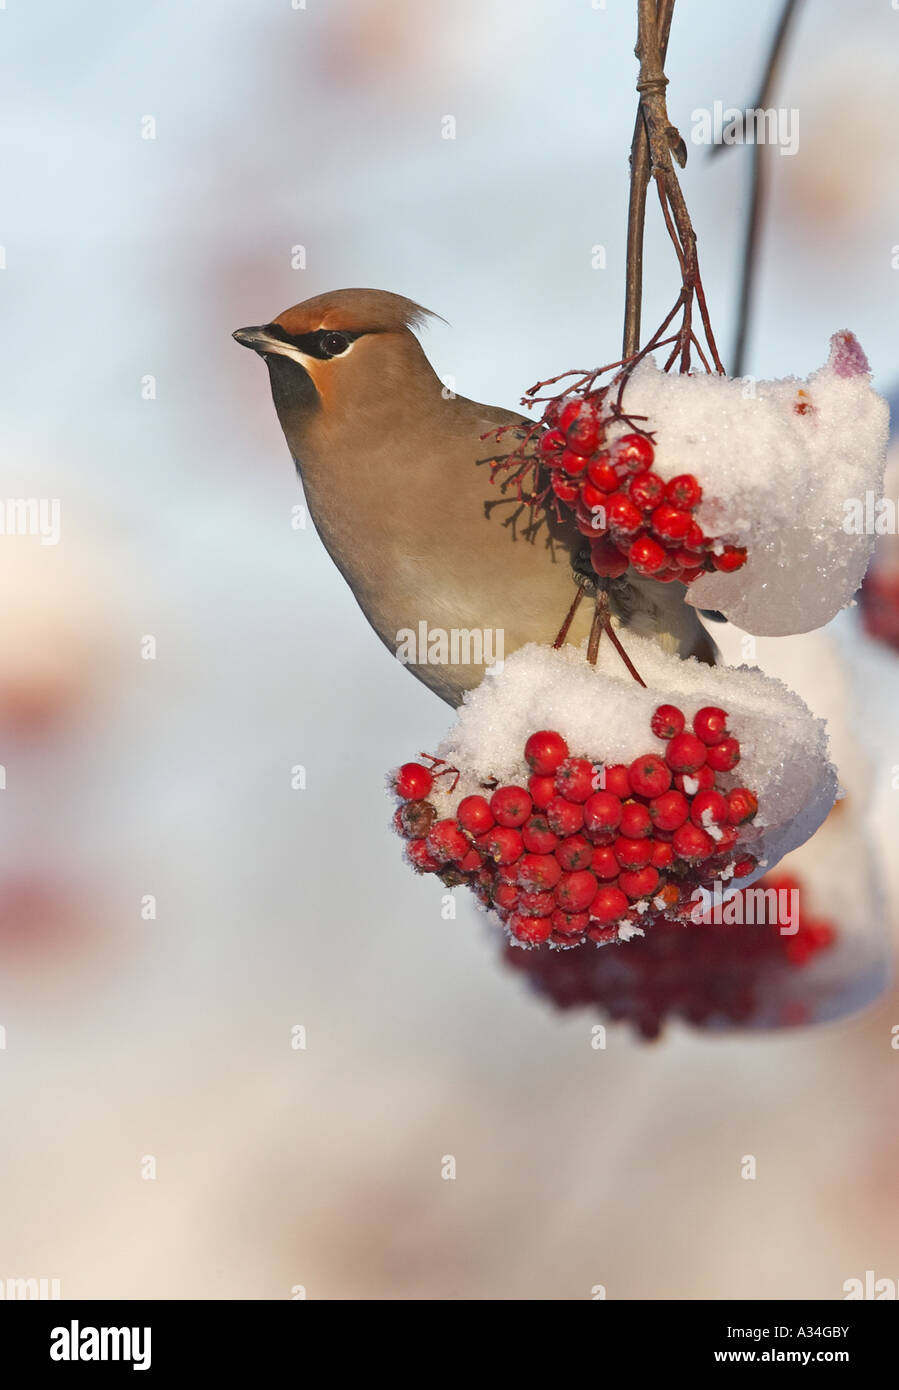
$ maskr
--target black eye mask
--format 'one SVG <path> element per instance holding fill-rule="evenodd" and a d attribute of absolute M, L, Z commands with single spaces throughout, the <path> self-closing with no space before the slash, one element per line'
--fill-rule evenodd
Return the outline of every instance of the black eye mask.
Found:
<path fill-rule="evenodd" d="M 361 334 L 357 332 L 321 329 L 310 333 L 295 335 L 288 334 L 279 324 L 272 323 L 265 326 L 265 332 L 273 338 L 290 345 L 306 355 L 321 360 L 327 360 L 342 355 Z"/>

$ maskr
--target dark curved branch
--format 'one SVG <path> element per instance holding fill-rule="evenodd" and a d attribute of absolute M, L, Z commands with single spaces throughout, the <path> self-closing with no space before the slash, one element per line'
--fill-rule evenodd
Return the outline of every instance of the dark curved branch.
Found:
<path fill-rule="evenodd" d="M 736 330 L 732 358 L 732 372 L 735 377 L 743 375 L 751 318 L 751 312 L 759 259 L 761 230 L 767 195 L 767 184 L 762 144 L 758 140 L 752 145 L 749 198 L 749 213 L 744 238 Z M 799 0 L 786 0 L 773 38 L 760 90 L 754 109 L 767 109 L 776 83 L 790 28 L 799 6 Z M 715 146 L 713 152 L 726 147 Z"/>

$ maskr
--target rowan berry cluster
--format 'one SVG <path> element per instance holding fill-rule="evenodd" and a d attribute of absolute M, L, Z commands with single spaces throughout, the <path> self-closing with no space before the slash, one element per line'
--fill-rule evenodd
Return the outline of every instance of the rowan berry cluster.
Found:
<path fill-rule="evenodd" d="M 664 703 L 652 715 L 651 729 L 665 747 L 623 764 L 600 765 L 584 756 L 572 756 L 564 738 L 554 730 L 535 731 L 525 743 L 522 781 L 491 787 L 462 797 L 449 816 L 440 817 L 430 796 L 439 773 L 418 763 L 406 763 L 395 773 L 394 788 L 400 800 L 393 826 L 407 841 L 407 856 L 417 871 L 437 873 L 446 883 L 470 885 L 483 905 L 493 909 L 518 943 L 532 946 L 546 942 L 565 947 L 624 939 L 659 916 L 684 919 L 693 911 L 695 889 L 718 878 L 743 878 L 756 868 L 756 859 L 739 846 L 741 829 L 755 817 L 759 803 L 750 788 L 718 786 L 718 775 L 731 773 L 740 760 L 740 743 L 728 732 L 726 711 L 709 705 L 696 711 L 689 732 L 681 709 Z"/>
<path fill-rule="evenodd" d="M 793 876 L 777 875 L 757 880 L 756 889 L 798 892 L 800 907 L 796 934 L 784 935 L 775 919 L 748 927 L 730 926 L 703 919 L 693 924 L 657 920 L 652 931 L 630 943 L 626 952 L 531 953 L 507 949 L 506 962 L 523 973 L 532 986 L 558 1008 L 596 1007 L 611 1021 L 629 1022 L 646 1040 L 659 1036 L 666 1023 L 677 1017 L 695 1027 L 745 1024 L 760 1009 L 768 1009 L 772 975 L 801 969 L 836 942 L 834 925 L 806 910 L 806 891 Z M 788 987 L 770 1022 L 785 1025 L 804 1023 L 808 1011 L 790 996 Z"/>
<path fill-rule="evenodd" d="M 576 527 L 591 540 L 591 561 L 597 574 L 608 579 L 623 574 L 630 564 L 638 573 L 667 583 L 677 580 L 687 585 L 704 572 L 715 570 L 731 573 L 744 565 L 747 551 L 707 536 L 693 514 L 702 500 L 702 488 L 693 473 L 683 473 L 666 481 L 652 469 L 655 448 L 646 433 L 627 433 L 608 444 L 601 405 L 579 396 L 550 402 L 543 420 L 548 427 L 541 436 L 538 447 L 544 465 L 550 470 L 552 494 L 575 513 Z"/>

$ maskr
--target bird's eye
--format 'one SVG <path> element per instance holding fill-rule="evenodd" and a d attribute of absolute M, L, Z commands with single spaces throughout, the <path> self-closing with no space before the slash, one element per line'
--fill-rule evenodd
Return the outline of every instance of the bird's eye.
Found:
<path fill-rule="evenodd" d="M 340 355 L 346 351 L 350 344 L 349 338 L 345 335 L 339 332 L 327 332 L 322 335 L 321 341 L 321 345 L 324 351 L 330 356 Z"/>

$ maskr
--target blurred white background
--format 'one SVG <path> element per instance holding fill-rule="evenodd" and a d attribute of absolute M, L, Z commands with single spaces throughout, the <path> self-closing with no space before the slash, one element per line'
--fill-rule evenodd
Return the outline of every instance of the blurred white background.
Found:
<path fill-rule="evenodd" d="M 286 1298 L 301 1284 L 310 1298 L 587 1298 L 600 1283 L 610 1298 L 839 1297 L 848 1277 L 899 1276 L 896 1000 L 825 1029 L 716 1037 L 675 1026 L 650 1047 L 613 1028 L 605 1051 L 591 1048 L 592 1014 L 557 1015 L 498 961 L 498 941 L 463 898 L 455 922 L 442 922 L 438 887 L 404 868 L 383 790 L 385 770 L 439 741 L 451 713 L 381 648 L 312 530 L 290 527 L 299 492 L 261 366 L 229 333 L 326 289 L 366 284 L 407 294 L 445 317 L 424 338 L 435 367 L 472 398 L 511 405 L 537 377 L 618 355 L 628 158 L 635 105 L 634 6 L 629 0 L 311 0 L 300 10 L 286 0 L 10 1 L 0 15 L 3 176 L 3 495 L 60 498 L 63 536 L 55 548 L 21 536 L 0 540 L 0 813 L 0 1105 L 0 1277 L 59 1277 L 64 1296 Z M 899 14 L 888 3 L 806 0 L 776 98 L 801 112 L 799 154 L 769 159 L 773 178 L 749 371 L 804 375 L 825 360 L 830 332 L 850 326 L 866 348 L 881 390 L 895 383 L 899 205 L 895 77 Z M 868 748 L 869 843 L 885 862 L 896 845 L 896 655 L 864 639 L 854 613 L 784 653 L 806 698 Z M 668 60 L 670 115 L 688 134 L 694 107 L 752 104 L 779 5 L 678 0 Z M 733 327 L 749 151 L 691 148 L 684 184 L 700 239 L 705 285 L 726 361 Z M 650 201 L 645 326 L 654 327 L 676 292 L 676 265 Z M 851 843 L 836 836 L 827 856 L 842 873 L 860 872 Z M 838 659 L 850 698 L 817 675 Z M 877 931 L 896 927 L 896 879 Z M 757 1180 L 740 1179 L 743 1155 L 757 1156 Z M 291 790 L 293 765 L 306 766 L 306 791 Z M 440 1178 L 445 1154 L 456 1156 L 457 1180 Z M 456 117 L 456 140 L 441 139 L 443 116 Z M 140 915 L 145 894 L 157 897 L 155 921 Z M 295 1024 L 306 1028 L 306 1050 L 290 1047 Z"/>

